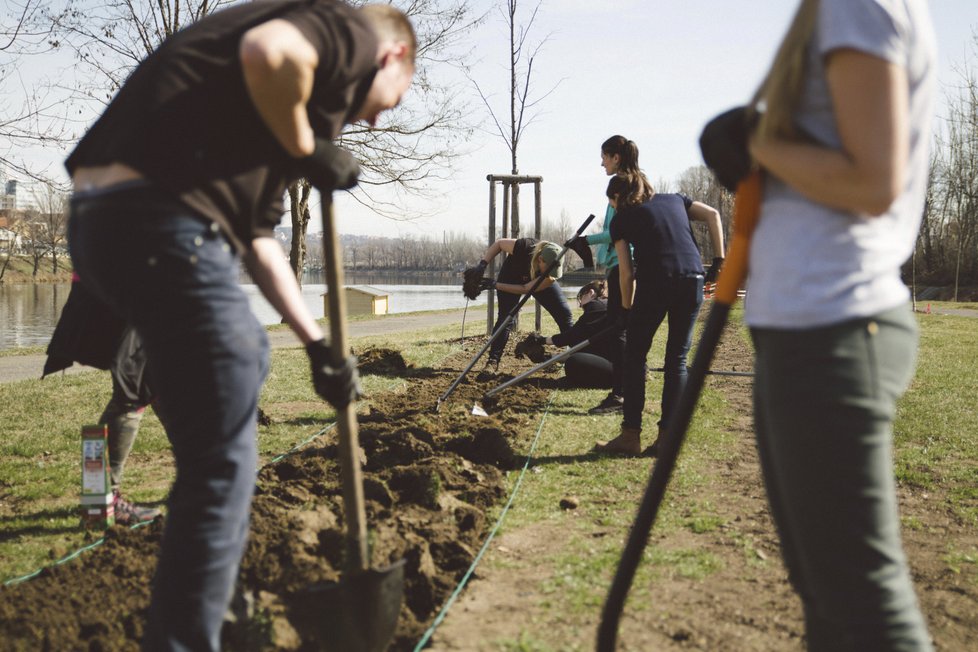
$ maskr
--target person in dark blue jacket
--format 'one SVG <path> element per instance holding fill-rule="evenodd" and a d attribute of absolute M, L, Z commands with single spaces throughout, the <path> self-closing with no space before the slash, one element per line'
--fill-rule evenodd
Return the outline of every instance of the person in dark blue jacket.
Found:
<path fill-rule="evenodd" d="M 666 346 L 659 432 L 663 431 L 677 403 L 687 377 L 686 358 L 691 345 L 693 329 L 703 298 L 704 272 L 701 256 L 691 228 L 691 219 L 708 224 L 714 251 L 723 257 L 724 245 L 719 211 L 682 194 L 655 193 L 647 180 L 621 175 L 611 178 L 607 194 L 617 214 L 611 225 L 611 235 L 618 253 L 622 302 L 626 317 L 626 347 L 624 367 L 624 401 L 621 431 L 615 439 L 596 443 L 595 451 L 636 455 L 642 452 L 640 438 L 645 397 L 646 359 L 659 324 L 668 317 L 668 337 Z M 658 439 L 645 451 L 654 456 L 658 450 Z"/>

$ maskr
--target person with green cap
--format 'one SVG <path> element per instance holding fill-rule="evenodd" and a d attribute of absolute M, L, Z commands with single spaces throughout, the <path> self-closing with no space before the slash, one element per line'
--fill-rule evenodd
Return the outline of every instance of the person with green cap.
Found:
<path fill-rule="evenodd" d="M 533 297 L 552 317 L 561 333 L 570 329 L 573 323 L 570 307 L 557 281 L 562 276 L 562 261 L 550 267 L 560 257 L 561 249 L 557 244 L 532 238 L 502 238 L 495 241 L 486 251 L 476 268 L 483 271 L 500 252 L 508 254 L 496 279 L 483 279 L 483 289 L 497 289 L 497 315 L 493 330 L 494 334 L 519 301 L 521 295 L 528 293 L 536 282 L 538 276 L 547 274 L 533 292 Z M 515 321 L 510 320 L 491 345 L 487 362 L 484 372 L 496 372 Z"/>

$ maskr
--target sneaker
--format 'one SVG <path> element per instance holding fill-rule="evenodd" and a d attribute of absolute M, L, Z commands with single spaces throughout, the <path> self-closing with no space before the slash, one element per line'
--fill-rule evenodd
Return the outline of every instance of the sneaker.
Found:
<path fill-rule="evenodd" d="M 618 413 L 622 412 L 624 401 L 622 397 L 609 392 L 609 395 L 596 406 L 588 410 L 588 414 L 594 415 L 599 414 L 603 414 Z"/>
<path fill-rule="evenodd" d="M 161 515 L 161 510 L 155 508 L 143 507 L 134 504 L 124 499 L 118 491 L 114 490 L 114 498 L 113 503 L 115 519 L 116 523 L 122 525 L 132 525 L 145 522 L 152 521 Z"/>

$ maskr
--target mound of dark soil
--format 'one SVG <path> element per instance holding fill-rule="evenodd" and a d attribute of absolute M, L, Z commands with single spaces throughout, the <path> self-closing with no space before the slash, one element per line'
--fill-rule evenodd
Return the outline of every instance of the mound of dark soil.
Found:
<path fill-rule="evenodd" d="M 503 375 L 480 385 L 468 377 L 436 413 L 438 399 L 473 355 L 464 351 L 446 361 L 446 367 L 412 374 L 398 352 L 381 348 L 359 352 L 361 373 L 407 376 L 407 391 L 372 398 L 370 410 L 359 419 L 361 446 L 365 454 L 364 486 L 373 567 L 406 560 L 405 595 L 392 650 L 412 649 L 474 558 L 489 527 L 486 511 L 505 497 L 504 470 L 515 468 L 533 430 L 534 412 L 544 406 L 548 392 L 531 382 L 500 394 L 489 417 L 471 416 L 471 407 L 484 392 L 510 376 Z M 318 650 L 317 607 L 303 590 L 316 583 L 339 581 L 344 570 L 345 520 L 339 478 L 336 435 L 334 431 L 323 441 L 261 470 L 252 509 L 251 532 L 229 621 L 223 633 L 228 649 Z M 162 527 L 160 523 L 133 531 L 116 526 L 106 532 L 105 543 L 72 562 L 47 569 L 35 579 L 0 591 L 0 638 L 7 649 L 42 650 L 136 650 L 142 634 Z M 513 362 L 508 356 L 500 369 L 504 373 Z"/>
<path fill-rule="evenodd" d="M 373 347 L 354 351 L 358 359 L 358 371 L 364 375 L 377 375 L 398 377 L 404 375 L 408 370 L 408 366 L 399 352 L 391 349 Z"/>

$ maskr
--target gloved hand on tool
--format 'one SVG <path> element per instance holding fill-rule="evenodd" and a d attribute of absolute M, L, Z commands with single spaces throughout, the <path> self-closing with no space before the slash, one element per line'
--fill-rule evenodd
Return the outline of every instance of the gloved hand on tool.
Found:
<path fill-rule="evenodd" d="M 480 260 L 477 266 L 466 268 L 463 273 L 464 280 L 463 283 L 463 293 L 468 299 L 472 300 L 476 299 L 482 290 L 481 284 L 485 270 L 488 266 L 488 262 L 484 260 Z"/>
<path fill-rule="evenodd" d="M 545 350 L 546 337 L 534 333 L 528 335 L 520 342 L 515 346 L 515 356 L 519 359 L 527 357 L 533 362 L 537 364 L 544 361 L 549 357 Z"/>
<path fill-rule="evenodd" d="M 331 362 L 331 352 L 324 338 L 305 345 L 311 364 L 313 385 L 317 394 L 328 402 L 336 409 L 341 409 L 362 396 L 362 392 L 356 366 L 357 362 L 354 356 L 347 357 L 340 366 L 334 366 Z"/>
<path fill-rule="evenodd" d="M 706 274 L 704 281 L 704 284 L 715 283 L 723 266 L 724 258 L 722 257 L 714 257 L 712 264 Z"/>
<path fill-rule="evenodd" d="M 720 183 L 731 192 L 736 192 L 737 186 L 751 171 L 752 161 L 748 148 L 748 143 L 751 132 L 756 128 L 760 115 L 753 107 L 741 106 L 727 111 L 710 120 L 704 128 L 699 140 L 700 146 L 705 163 L 714 173 Z"/>
<path fill-rule="evenodd" d="M 301 176 L 307 179 L 311 185 L 321 192 L 331 192 L 335 190 L 347 190 L 357 185 L 360 169 L 358 162 L 348 151 L 338 147 L 329 140 L 322 138 L 316 138 L 313 153 L 297 161 L 297 170 Z"/>
<path fill-rule="evenodd" d="M 496 280 L 489 278 L 484 278 L 480 280 L 479 287 L 480 292 L 484 290 L 492 290 L 496 289 Z"/>
<path fill-rule="evenodd" d="M 593 254 L 591 249 L 585 236 L 576 235 L 567 242 L 567 247 L 576 253 L 582 260 L 584 268 L 594 268 Z"/>

